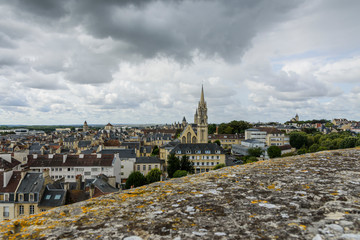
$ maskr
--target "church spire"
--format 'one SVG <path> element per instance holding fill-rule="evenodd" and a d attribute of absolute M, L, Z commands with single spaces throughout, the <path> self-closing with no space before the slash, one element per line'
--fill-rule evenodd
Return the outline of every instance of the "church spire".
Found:
<path fill-rule="evenodd" d="M 205 104 L 204 93 L 203 89 L 203 85 L 202 84 L 201 96 L 200 103 L 201 105 Z"/>

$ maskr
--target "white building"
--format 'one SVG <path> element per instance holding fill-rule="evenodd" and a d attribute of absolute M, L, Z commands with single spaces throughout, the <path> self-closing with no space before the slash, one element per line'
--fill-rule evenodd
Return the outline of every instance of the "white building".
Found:
<path fill-rule="evenodd" d="M 109 177 L 114 176 L 117 183 L 121 183 L 121 162 L 119 156 L 116 154 L 90 154 L 68 155 L 52 154 L 44 155 L 40 155 L 35 154 L 31 155 L 28 155 L 28 161 L 27 166 L 32 170 L 39 171 L 41 172 L 45 169 L 49 169 L 49 174 L 51 178 L 55 180 L 65 178 L 65 182 L 76 182 L 76 175 L 82 175 L 83 179 L 93 179 L 100 174 L 103 174 Z"/>

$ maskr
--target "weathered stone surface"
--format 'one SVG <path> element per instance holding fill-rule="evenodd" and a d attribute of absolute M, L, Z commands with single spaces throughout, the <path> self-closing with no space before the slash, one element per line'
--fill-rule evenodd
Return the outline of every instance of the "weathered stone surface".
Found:
<path fill-rule="evenodd" d="M 0 238 L 85 239 L 242 239 L 360 239 L 360 149 L 332 151 L 260 162 L 227 168 L 215 171 L 157 183 L 143 187 L 109 195 L 72 205 L 54 209 L 46 213 L 12 222 L 2 223 Z"/>

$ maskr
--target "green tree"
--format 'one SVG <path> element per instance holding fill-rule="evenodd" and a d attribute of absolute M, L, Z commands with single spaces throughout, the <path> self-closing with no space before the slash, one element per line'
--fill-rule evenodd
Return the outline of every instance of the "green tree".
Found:
<path fill-rule="evenodd" d="M 360 146 L 360 137 L 358 137 L 358 140 L 357 140 L 355 145 L 358 146 Z"/>
<path fill-rule="evenodd" d="M 304 144 L 304 146 L 297 150 L 297 152 L 299 155 L 307 153 L 307 148 L 305 146 Z"/>
<path fill-rule="evenodd" d="M 292 132 L 290 135 L 290 144 L 291 146 L 297 148 L 295 149 L 300 149 L 302 146 L 307 145 L 307 135 L 305 133 L 301 132 Z"/>
<path fill-rule="evenodd" d="M 310 153 L 318 151 L 318 148 L 321 146 L 319 144 L 315 143 L 309 147 L 309 152 L 312 152 Z"/>
<path fill-rule="evenodd" d="M 227 166 L 224 164 L 219 164 L 215 165 L 216 166 L 212 169 L 215 170 L 222 168 Z"/>
<path fill-rule="evenodd" d="M 263 154 L 263 150 L 259 147 L 254 147 L 256 148 L 249 148 L 248 151 L 249 156 L 258 157 L 259 157 Z"/>
<path fill-rule="evenodd" d="M 281 149 L 277 146 L 270 146 L 267 150 L 268 155 L 270 158 L 274 158 L 282 156 L 281 155 Z"/>
<path fill-rule="evenodd" d="M 174 178 L 178 178 L 182 177 L 187 176 L 188 172 L 184 170 L 177 170 L 173 175 Z"/>
<path fill-rule="evenodd" d="M 189 161 L 189 157 L 185 155 L 184 154 L 181 158 L 180 163 L 180 170 L 184 170 L 190 173 L 194 173 L 195 171 L 193 164 L 193 162 L 191 161 Z"/>
<path fill-rule="evenodd" d="M 340 148 L 351 148 L 355 147 L 356 143 L 358 139 L 355 137 L 347 137 L 343 139 L 340 143 Z"/>
<path fill-rule="evenodd" d="M 215 143 L 219 146 L 221 146 L 221 144 L 220 140 L 215 140 L 214 143 Z"/>
<path fill-rule="evenodd" d="M 125 187 L 127 189 L 131 188 L 132 187 L 137 187 L 142 186 L 146 184 L 146 179 L 142 173 L 137 171 L 136 172 L 132 172 L 129 176 L 126 182 Z"/>
<path fill-rule="evenodd" d="M 179 138 L 181 133 L 183 130 L 181 129 L 176 129 L 176 133 L 175 134 L 176 138 Z"/>
<path fill-rule="evenodd" d="M 171 179 L 172 178 L 174 173 L 178 170 L 180 170 L 180 161 L 178 157 L 176 157 L 174 153 L 168 155 L 167 164 L 168 164 L 167 169 L 168 175 Z"/>
<path fill-rule="evenodd" d="M 232 134 L 233 132 L 233 128 L 230 126 L 228 126 L 224 129 L 224 133 L 227 134 Z"/>
<path fill-rule="evenodd" d="M 208 127 L 208 134 L 214 134 L 216 131 L 216 124 L 209 124 Z"/>
<path fill-rule="evenodd" d="M 162 171 L 160 169 L 156 168 L 155 168 L 151 170 L 146 176 L 147 183 L 151 183 L 155 182 L 160 181 L 161 175 L 162 175 Z"/>
<path fill-rule="evenodd" d="M 159 154 L 159 149 L 157 145 L 156 144 L 152 151 L 151 156 L 158 156 Z"/>
<path fill-rule="evenodd" d="M 243 160 L 245 160 L 244 163 L 250 163 L 258 161 L 258 159 L 256 157 L 252 156 L 248 156 L 248 157 Z"/>

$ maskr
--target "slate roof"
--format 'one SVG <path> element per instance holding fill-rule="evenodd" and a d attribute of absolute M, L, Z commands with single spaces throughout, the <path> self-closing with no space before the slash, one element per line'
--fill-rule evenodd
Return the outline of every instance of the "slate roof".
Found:
<path fill-rule="evenodd" d="M 79 140 L 78 147 L 89 147 L 91 145 L 91 141 L 80 141 Z"/>
<path fill-rule="evenodd" d="M 27 166 L 32 167 L 60 167 L 81 166 L 112 166 L 114 155 L 112 154 L 101 154 L 100 158 L 97 157 L 97 154 L 84 154 L 82 159 L 79 155 L 63 155 L 57 154 L 50 158 L 49 159 L 49 155 L 38 155 L 37 158 L 34 158 L 34 155 L 28 155 L 28 161 Z M 63 156 L 66 156 L 66 160 L 63 162 Z"/>
<path fill-rule="evenodd" d="M 92 184 L 97 188 L 103 193 L 108 193 L 115 192 L 119 191 L 119 189 L 112 187 L 108 182 L 104 180 L 102 176 L 98 176 L 90 183 Z"/>
<path fill-rule="evenodd" d="M 38 205 L 40 207 L 56 207 L 64 205 L 65 202 L 66 192 L 64 189 L 51 189 L 47 187 L 46 187 L 42 196 L 41 200 Z"/>
<path fill-rule="evenodd" d="M 135 164 L 148 164 L 152 163 L 150 164 L 156 163 L 160 164 L 162 163 L 160 159 L 156 157 L 137 157 L 136 160 Z"/>
<path fill-rule="evenodd" d="M 39 193 L 41 190 L 43 186 L 44 182 L 43 174 L 42 173 L 32 172 L 28 172 L 23 179 L 20 184 L 17 190 L 17 192 L 22 193 Z"/>
<path fill-rule="evenodd" d="M 174 149 L 172 149 L 170 153 L 173 153 L 178 154 L 178 151 L 181 151 L 181 154 L 209 154 L 204 152 L 206 151 L 210 151 L 210 154 L 219 154 L 215 152 L 219 150 L 222 155 L 224 152 L 222 148 L 216 144 L 214 143 L 207 143 L 187 144 L 183 144 L 181 143 L 174 147 Z M 200 153 L 198 152 L 199 150 L 200 152 Z"/>
<path fill-rule="evenodd" d="M 119 157 L 122 158 L 134 158 L 136 157 L 136 153 L 135 153 L 134 149 L 105 149 L 101 151 L 98 153 L 105 154 L 119 154 Z"/>
<path fill-rule="evenodd" d="M 240 139 L 244 137 L 243 134 L 209 134 L 208 138 L 211 139 Z"/>
<path fill-rule="evenodd" d="M 277 129 L 278 128 L 266 127 L 258 127 L 257 129 L 261 130 L 259 131 L 264 131 L 268 133 L 266 134 L 283 134 L 283 132 L 282 131 Z"/>
<path fill-rule="evenodd" d="M 0 192 L 2 193 L 6 193 L 15 192 L 15 191 L 19 184 L 21 179 L 21 172 L 19 171 L 14 171 L 11 178 L 10 179 L 6 187 L 3 187 L 3 176 L 4 172 L 0 172 Z"/>

